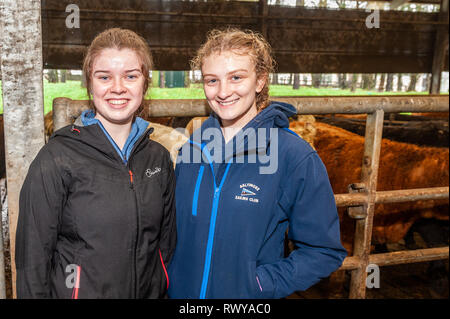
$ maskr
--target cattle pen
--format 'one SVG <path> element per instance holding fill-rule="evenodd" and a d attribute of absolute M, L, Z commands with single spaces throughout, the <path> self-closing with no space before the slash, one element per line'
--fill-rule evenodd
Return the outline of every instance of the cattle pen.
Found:
<path fill-rule="evenodd" d="M 377 191 L 377 181 L 383 126 L 384 113 L 414 112 L 448 112 L 448 96 L 444 95 L 414 96 L 405 95 L 383 97 L 378 96 L 340 97 L 333 96 L 321 97 L 276 98 L 276 100 L 289 103 L 296 107 L 298 114 L 316 115 L 321 114 L 367 114 L 364 149 L 364 154 L 362 160 L 361 180 L 349 185 L 349 194 L 335 194 L 336 203 L 338 207 L 348 207 L 348 215 L 356 220 L 353 255 L 346 258 L 340 270 L 351 270 L 351 277 L 349 298 L 354 299 L 366 298 L 366 287 L 367 267 L 371 264 L 382 266 L 431 261 L 449 258 L 449 247 L 430 248 L 384 253 L 370 254 L 373 221 L 375 205 L 382 203 L 394 203 L 424 200 L 449 199 L 449 187 L 440 187 L 383 191 Z M 206 116 L 209 112 L 209 108 L 205 100 L 149 100 L 145 101 L 150 117 Z M 73 100 L 66 98 L 56 98 L 53 102 L 53 120 L 55 130 L 70 124 L 80 115 L 82 111 L 89 108 L 89 100 Z"/>

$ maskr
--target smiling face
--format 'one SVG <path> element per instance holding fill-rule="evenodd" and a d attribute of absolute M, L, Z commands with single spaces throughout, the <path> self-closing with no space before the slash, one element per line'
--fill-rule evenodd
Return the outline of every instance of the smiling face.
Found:
<path fill-rule="evenodd" d="M 218 54 L 212 54 L 204 58 L 202 66 L 203 85 L 206 98 L 210 106 L 216 114 L 220 117 L 221 121 L 222 127 L 229 127 L 242 128 L 252 119 L 257 115 L 258 111 L 256 103 L 256 94 L 261 91 L 266 81 L 265 77 L 257 78 L 254 63 L 250 56 L 237 54 L 230 51 L 225 51 Z"/>
<path fill-rule="evenodd" d="M 143 99 L 144 83 L 144 78 L 139 57 L 133 50 L 127 49 L 119 49 L 109 48 L 101 51 L 92 64 L 91 81 L 91 89 L 92 99 L 96 110 L 96 114 L 95 118 L 99 119 L 104 126 L 116 125 L 131 124 L 134 114 L 141 104 Z"/>

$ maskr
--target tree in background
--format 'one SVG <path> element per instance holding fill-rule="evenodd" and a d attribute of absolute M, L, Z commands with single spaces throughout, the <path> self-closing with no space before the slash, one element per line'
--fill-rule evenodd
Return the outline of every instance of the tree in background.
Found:
<path fill-rule="evenodd" d="M 315 88 L 319 88 L 321 83 L 322 74 L 314 73 L 315 74 L 311 74 L 312 80 L 312 86 Z"/>
<path fill-rule="evenodd" d="M 393 73 L 388 73 L 387 75 L 386 86 L 385 91 L 388 92 L 393 91 L 393 81 L 394 77 Z"/>
<path fill-rule="evenodd" d="M 57 70 L 53 69 L 49 69 L 47 74 L 48 76 L 48 82 L 51 83 L 58 83 L 58 74 Z"/>
<path fill-rule="evenodd" d="M 59 72 L 58 72 L 60 77 L 58 78 L 60 78 L 60 82 L 62 83 L 66 83 L 67 71 L 68 70 L 59 70 Z"/>
<path fill-rule="evenodd" d="M 352 74 L 352 77 L 350 86 L 350 90 L 351 92 L 355 92 L 356 90 L 358 78 L 358 74 L 354 74 L 356 73 Z"/>
<path fill-rule="evenodd" d="M 372 90 L 375 88 L 376 82 L 376 74 L 362 74 L 362 88 L 366 90 Z"/>
<path fill-rule="evenodd" d="M 397 91 L 400 92 L 402 91 L 403 83 L 402 78 L 402 74 L 399 73 L 397 76 Z"/>
<path fill-rule="evenodd" d="M 384 90 L 385 80 L 385 74 L 383 74 L 385 73 L 381 74 L 380 82 L 378 87 L 378 91 L 381 92 L 385 91 Z"/>
<path fill-rule="evenodd" d="M 300 87 L 300 75 L 299 73 L 295 73 L 293 79 L 293 89 L 299 89 Z"/>
<path fill-rule="evenodd" d="M 191 80 L 190 82 L 189 72 L 185 72 L 184 75 L 185 73 L 184 82 L 184 86 L 185 88 L 189 88 L 190 86 Z"/>
<path fill-rule="evenodd" d="M 159 71 L 159 87 L 161 88 L 165 88 L 165 72 L 163 71 Z"/>
<path fill-rule="evenodd" d="M 410 76 L 410 82 L 407 89 L 408 92 L 415 91 L 416 89 L 416 87 L 418 76 L 417 74 L 412 74 L 408 75 Z"/>
<path fill-rule="evenodd" d="M 431 84 L 431 80 L 432 76 L 431 73 L 426 74 L 423 78 L 423 83 L 424 91 L 429 91 Z"/>
<path fill-rule="evenodd" d="M 341 73 L 339 74 L 338 75 L 338 84 L 340 89 L 346 89 L 348 88 L 348 84 L 346 78 L 346 74 Z"/>
<path fill-rule="evenodd" d="M 273 75 L 272 73 L 272 78 L 271 85 L 277 85 L 279 84 L 278 77 L 278 73 L 274 73 Z"/>

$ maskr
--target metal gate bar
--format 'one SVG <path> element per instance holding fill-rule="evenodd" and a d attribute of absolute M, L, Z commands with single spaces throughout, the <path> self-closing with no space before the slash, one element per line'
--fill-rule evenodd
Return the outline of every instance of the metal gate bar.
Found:
<path fill-rule="evenodd" d="M 374 210 L 377 203 L 392 203 L 412 201 L 449 198 L 449 187 L 440 187 L 386 191 L 376 191 L 384 113 L 415 112 L 449 112 L 449 102 L 448 95 L 438 95 L 416 96 L 407 95 L 403 96 L 389 96 L 315 97 L 279 98 L 275 100 L 292 104 L 297 108 L 298 114 L 362 114 L 367 113 L 364 153 L 362 163 L 361 181 L 354 185 L 357 190 L 347 194 L 335 194 L 337 206 L 349 206 L 349 215 L 356 219 L 356 223 L 353 256 L 346 257 L 340 270 L 351 270 L 350 298 L 365 298 L 366 286 L 366 267 L 370 264 L 376 264 L 380 266 L 428 261 L 449 258 L 449 248 L 445 247 L 403 251 L 381 254 L 370 254 Z M 209 114 L 209 108 L 205 100 L 152 100 L 144 102 L 149 110 L 149 116 L 157 117 L 176 116 L 205 116 Z M 87 100 L 76 101 L 66 98 L 56 98 L 53 102 L 53 117 L 55 130 L 72 123 L 89 105 Z"/>

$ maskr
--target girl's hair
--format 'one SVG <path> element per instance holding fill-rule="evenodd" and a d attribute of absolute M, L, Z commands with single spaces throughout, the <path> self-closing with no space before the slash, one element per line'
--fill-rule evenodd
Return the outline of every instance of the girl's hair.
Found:
<path fill-rule="evenodd" d="M 272 56 L 272 52 L 271 47 L 262 35 L 250 30 L 243 31 L 235 28 L 230 28 L 223 30 L 216 29 L 212 30 L 208 33 L 206 42 L 198 49 L 196 56 L 191 62 L 191 68 L 194 70 L 201 70 L 203 65 L 204 59 L 213 54 L 219 54 L 226 51 L 231 51 L 236 54 L 243 55 L 248 55 L 254 62 L 257 78 L 266 77 L 266 81 L 261 92 L 256 94 L 256 105 L 258 110 L 262 110 L 269 105 L 269 74 L 274 72 L 275 66 L 275 62 Z"/>
<path fill-rule="evenodd" d="M 92 81 L 91 77 L 93 64 L 95 60 L 103 49 L 129 49 L 134 51 L 139 57 L 141 65 L 141 71 L 144 77 L 143 101 L 147 91 L 151 80 L 149 76 L 153 66 L 153 61 L 150 49 L 145 39 L 140 36 L 131 30 L 118 28 L 111 28 L 102 32 L 96 36 L 88 48 L 83 63 L 83 72 L 90 104 L 91 104 L 91 97 L 90 93 Z M 143 102 L 141 104 L 135 114 L 143 116 L 144 110 Z"/>

